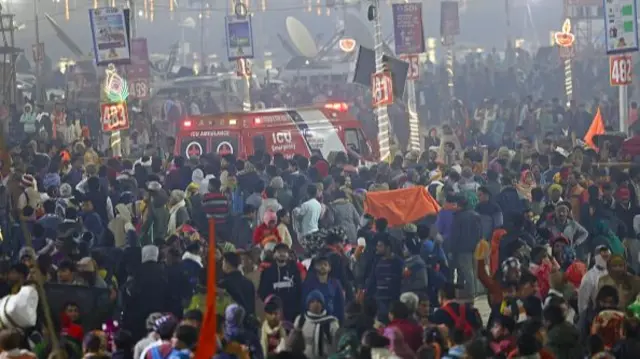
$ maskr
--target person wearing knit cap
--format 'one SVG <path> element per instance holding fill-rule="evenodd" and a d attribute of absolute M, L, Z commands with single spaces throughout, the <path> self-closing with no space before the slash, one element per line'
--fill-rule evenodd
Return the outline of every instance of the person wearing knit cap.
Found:
<path fill-rule="evenodd" d="M 314 291 L 320 291 L 323 295 L 325 302 L 325 308 L 328 314 L 337 317 L 341 322 L 344 318 L 345 298 L 342 286 L 338 280 L 329 276 L 332 268 L 330 260 L 327 256 L 319 255 L 314 258 L 312 262 L 313 268 L 309 273 L 303 284 L 302 297 L 306 298 L 308 294 Z"/>
<path fill-rule="evenodd" d="M 305 300 L 305 313 L 297 317 L 294 323 L 294 328 L 301 330 L 305 340 L 305 355 L 310 359 L 318 359 L 325 358 L 332 353 L 332 348 L 334 347 L 335 335 L 339 328 L 339 322 L 337 318 L 326 313 L 325 306 L 325 299 L 322 293 L 318 290 L 314 290 L 308 294 Z"/>

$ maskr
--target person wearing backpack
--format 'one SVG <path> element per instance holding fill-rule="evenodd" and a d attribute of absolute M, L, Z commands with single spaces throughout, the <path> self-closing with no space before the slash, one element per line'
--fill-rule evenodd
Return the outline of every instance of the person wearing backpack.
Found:
<path fill-rule="evenodd" d="M 331 353 L 334 347 L 333 343 L 335 339 L 335 335 L 339 328 L 339 323 L 337 318 L 327 314 L 326 307 L 326 302 L 323 294 L 319 290 L 314 290 L 306 297 L 306 311 L 295 319 L 294 328 L 301 330 L 305 341 L 305 355 L 310 359 L 320 359 L 327 358 Z"/>
<path fill-rule="evenodd" d="M 431 315 L 430 322 L 436 325 L 446 325 L 450 332 L 455 329 L 461 330 L 466 338 L 465 341 L 471 339 L 474 332 L 482 328 L 482 320 L 478 311 L 471 304 L 465 303 L 456 299 L 456 286 L 452 283 L 446 283 L 440 293 L 441 299 L 440 298 L 441 306 Z"/>

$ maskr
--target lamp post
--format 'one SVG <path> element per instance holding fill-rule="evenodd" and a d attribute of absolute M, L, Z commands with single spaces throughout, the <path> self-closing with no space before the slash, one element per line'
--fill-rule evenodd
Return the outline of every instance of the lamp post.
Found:
<path fill-rule="evenodd" d="M 390 142 L 390 128 L 388 112 L 386 105 L 376 106 L 374 114 L 378 127 L 378 135 L 377 135 L 380 153 L 380 161 L 391 161 Z M 368 11 L 368 19 L 374 23 L 374 44 L 375 56 L 376 74 L 380 74 L 384 72 L 383 51 L 383 37 L 381 29 L 381 25 L 379 11 L 380 0 L 371 0 L 371 4 Z"/>
<path fill-rule="evenodd" d="M 572 64 L 573 46 L 575 42 L 575 35 L 571 31 L 571 22 L 568 17 L 564 22 L 561 31 L 554 33 L 554 42 L 559 46 L 560 52 L 560 57 L 564 59 L 565 92 L 567 98 L 567 102 L 571 101 L 573 98 L 572 69 Z"/>

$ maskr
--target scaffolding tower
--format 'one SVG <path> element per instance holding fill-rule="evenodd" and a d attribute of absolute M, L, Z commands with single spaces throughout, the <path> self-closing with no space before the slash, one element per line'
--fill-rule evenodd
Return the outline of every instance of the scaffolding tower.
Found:
<path fill-rule="evenodd" d="M 0 31 L 2 43 L 0 47 L 0 54 L 2 57 L 2 62 L 0 65 L 0 84 L 2 87 L 1 98 L 0 100 L 2 104 L 17 104 L 19 99 L 17 95 L 16 66 L 17 58 L 24 50 L 15 47 L 15 40 L 14 35 L 16 28 L 14 20 L 15 14 L 3 14 L 0 6 Z"/>

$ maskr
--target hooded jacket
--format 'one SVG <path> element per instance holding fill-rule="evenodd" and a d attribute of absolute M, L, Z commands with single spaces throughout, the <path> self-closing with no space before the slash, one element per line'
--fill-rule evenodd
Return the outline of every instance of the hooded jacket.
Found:
<path fill-rule="evenodd" d="M 277 295 L 282 301 L 282 305 L 284 317 L 291 322 L 300 312 L 300 305 L 302 302 L 302 286 L 301 275 L 299 270 L 294 262 L 290 261 L 281 267 L 276 263 L 271 265 L 263 271 L 260 279 L 260 283 L 258 291 L 259 296 L 264 300 L 270 295 Z"/>

